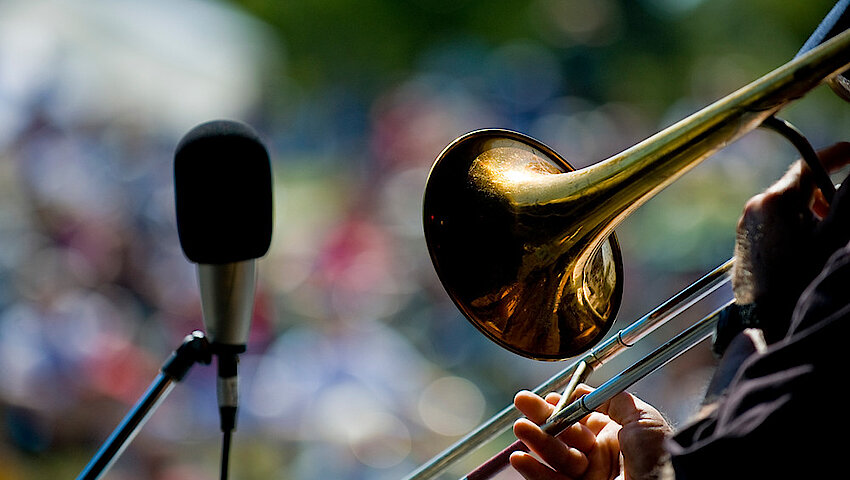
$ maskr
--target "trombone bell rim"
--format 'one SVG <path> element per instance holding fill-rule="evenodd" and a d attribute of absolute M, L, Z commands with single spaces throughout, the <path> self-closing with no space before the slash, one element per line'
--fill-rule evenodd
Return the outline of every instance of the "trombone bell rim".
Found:
<path fill-rule="evenodd" d="M 439 155 L 430 172 L 423 202 L 424 231 L 429 252 L 436 271 L 448 294 L 467 320 L 488 338 L 509 351 L 536 360 L 563 360 L 580 354 L 599 342 L 613 325 L 621 301 L 623 289 L 622 257 L 616 235 L 607 232 L 589 249 L 582 240 L 589 229 L 580 224 L 563 229 L 562 219 L 572 217 L 572 212 L 543 211 L 561 209 L 558 205 L 547 206 L 548 199 L 540 198 L 530 201 L 524 192 L 527 185 L 548 181 L 576 171 L 566 160 L 545 144 L 524 134 L 504 129 L 483 129 L 470 132 L 456 139 Z"/>

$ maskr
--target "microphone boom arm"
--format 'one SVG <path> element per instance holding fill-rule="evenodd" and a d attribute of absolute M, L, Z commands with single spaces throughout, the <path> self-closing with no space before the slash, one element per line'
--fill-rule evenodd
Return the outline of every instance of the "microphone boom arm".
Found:
<path fill-rule="evenodd" d="M 210 365 L 212 358 L 211 346 L 203 332 L 196 331 L 186 337 L 180 347 L 176 349 L 162 367 L 159 374 L 114 431 L 107 439 L 77 478 L 77 480 L 92 480 L 100 478 L 112 465 L 123 452 L 154 412 L 175 386 L 175 382 L 181 381 L 195 363 Z"/>

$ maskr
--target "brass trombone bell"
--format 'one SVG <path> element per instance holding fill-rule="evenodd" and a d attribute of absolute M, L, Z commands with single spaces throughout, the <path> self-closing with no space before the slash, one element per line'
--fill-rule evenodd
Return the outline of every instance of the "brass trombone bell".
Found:
<path fill-rule="evenodd" d="M 582 252 L 582 240 L 589 234 L 581 228 L 563 229 L 563 223 L 576 214 L 575 208 L 565 212 L 553 212 L 546 201 L 536 197 L 535 186 L 576 170 L 553 150 L 528 136 L 505 130 L 492 129 L 473 132 L 458 139 L 445 149 L 430 175 L 424 201 L 426 233 L 434 262 L 446 287 L 460 309 L 486 336 L 507 349 L 527 357 L 551 360 L 576 355 L 596 343 L 610 328 L 622 297 L 622 261 L 616 236 L 598 232 L 603 240 L 598 247 Z M 585 202 L 586 214 L 596 210 Z"/>
<path fill-rule="evenodd" d="M 577 355 L 597 343 L 611 327 L 620 304 L 622 289 L 622 260 L 613 228 L 644 203 L 708 156 L 759 126 L 785 106 L 848 67 L 850 63 L 850 30 L 799 56 L 761 78 L 623 152 L 581 170 L 574 170 L 562 157 L 540 142 L 517 132 L 495 129 L 473 131 L 452 142 L 438 157 L 431 170 L 424 194 L 424 230 L 431 258 L 445 289 L 466 318 L 489 338 L 512 352 L 540 360 L 559 360 Z"/>

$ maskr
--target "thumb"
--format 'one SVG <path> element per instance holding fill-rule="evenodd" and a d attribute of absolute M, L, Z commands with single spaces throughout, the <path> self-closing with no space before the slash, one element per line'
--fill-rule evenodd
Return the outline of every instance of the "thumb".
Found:
<path fill-rule="evenodd" d="M 621 392 L 610 399 L 597 409 L 600 412 L 605 414 L 618 423 L 623 426 L 631 423 L 642 422 L 662 423 L 666 426 L 666 422 L 660 412 L 651 405 L 643 401 L 637 397 L 627 392 Z"/>
<path fill-rule="evenodd" d="M 632 479 L 649 478 L 656 474 L 667 458 L 663 443 L 672 433 L 672 429 L 659 411 L 649 404 L 626 392 L 621 392 L 605 404 L 598 410 L 622 426 L 618 437 L 623 457 L 624 468 L 627 478 Z"/>

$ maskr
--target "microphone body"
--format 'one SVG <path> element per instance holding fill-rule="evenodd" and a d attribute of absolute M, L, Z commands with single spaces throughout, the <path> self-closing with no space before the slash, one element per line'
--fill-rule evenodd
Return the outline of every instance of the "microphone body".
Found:
<path fill-rule="evenodd" d="M 174 161 L 175 202 L 178 233 L 183 252 L 190 261 L 197 264 L 203 322 L 218 364 L 217 394 L 222 428 L 228 446 L 230 432 L 235 429 L 238 403 L 238 354 L 246 351 L 253 311 L 256 280 L 256 259 L 265 255 L 270 247 L 272 228 L 272 176 L 268 152 L 254 130 L 243 123 L 220 120 L 199 125 L 186 134 L 177 146 Z"/>
<path fill-rule="evenodd" d="M 256 280 L 255 259 L 265 255 L 270 245 L 272 229 L 272 176 L 268 153 L 255 131 L 245 124 L 233 121 L 219 120 L 199 125 L 186 134 L 178 145 L 174 160 L 175 202 L 178 232 L 182 249 L 187 258 L 197 266 L 203 316 L 206 332 L 214 348 L 240 353 L 245 350 L 250 329 Z"/>
<path fill-rule="evenodd" d="M 241 354 L 246 348 L 253 309 L 256 280 L 256 260 L 252 260 L 222 264 L 198 264 L 197 269 L 203 317 L 207 334 L 217 349 L 226 349 Z"/>

